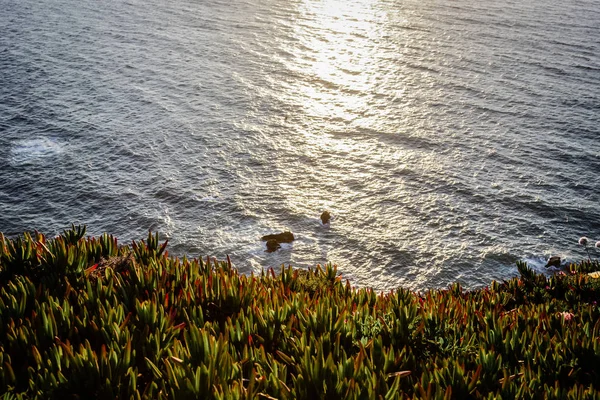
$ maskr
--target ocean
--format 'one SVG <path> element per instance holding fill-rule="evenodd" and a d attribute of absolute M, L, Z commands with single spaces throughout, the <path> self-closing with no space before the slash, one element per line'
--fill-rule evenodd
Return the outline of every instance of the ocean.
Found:
<path fill-rule="evenodd" d="M 243 274 L 286 265 L 307 269 L 330 262 L 355 286 L 389 290 L 402 286 L 415 290 L 446 287 L 455 281 L 470 289 L 517 275 L 516 262 L 523 259 L 540 272 L 550 255 L 576 262 L 589 256 L 577 239 L 589 236 L 591 258 L 600 257 L 593 245 L 600 237 L 600 0 L 567 1 L 303 0 L 178 0 L 174 1 L 0 0 L 0 231 L 11 237 L 36 229 L 52 237 L 74 224 L 86 224 L 90 235 L 115 234 L 122 245 L 146 238 L 149 229 L 169 241 L 168 252 L 176 256 L 229 258 Z M 262 235 L 290 230 L 297 240 L 267 254 Z M 329 227 L 321 224 L 318 216 L 326 209 L 334 216 Z"/>

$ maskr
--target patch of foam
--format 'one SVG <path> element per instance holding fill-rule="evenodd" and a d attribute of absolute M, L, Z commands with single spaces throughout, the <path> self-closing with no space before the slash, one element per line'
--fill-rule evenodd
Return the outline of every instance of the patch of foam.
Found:
<path fill-rule="evenodd" d="M 200 202 L 216 202 L 220 201 L 220 197 L 218 196 L 208 196 L 200 198 L 199 196 L 194 196 L 194 199 Z"/>
<path fill-rule="evenodd" d="M 42 159 L 52 157 L 62 153 L 63 147 L 59 142 L 51 138 L 43 137 L 32 139 L 15 141 L 12 146 L 10 152 L 10 161 L 12 165 L 19 165 L 33 163 Z"/>
<path fill-rule="evenodd" d="M 540 257 L 528 257 L 523 259 L 523 261 L 527 263 L 528 266 L 532 269 L 537 272 L 541 272 L 545 270 L 545 266 L 547 262 L 546 258 Z"/>

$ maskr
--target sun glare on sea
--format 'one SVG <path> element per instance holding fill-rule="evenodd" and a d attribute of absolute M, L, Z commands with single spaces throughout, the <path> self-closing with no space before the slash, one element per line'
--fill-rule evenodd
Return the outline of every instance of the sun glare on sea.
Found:
<path fill-rule="evenodd" d="M 372 1 L 342 1 L 336 0 L 320 1 L 308 0 L 303 3 L 301 13 L 304 17 L 296 26 L 297 36 L 301 42 L 300 50 L 301 62 L 294 66 L 302 73 L 308 75 L 307 81 L 311 84 L 298 88 L 303 101 L 303 106 L 308 116 L 326 119 L 345 124 L 350 124 L 360 118 L 368 108 L 368 101 L 375 82 L 374 69 L 376 62 L 377 51 L 378 17 Z"/>

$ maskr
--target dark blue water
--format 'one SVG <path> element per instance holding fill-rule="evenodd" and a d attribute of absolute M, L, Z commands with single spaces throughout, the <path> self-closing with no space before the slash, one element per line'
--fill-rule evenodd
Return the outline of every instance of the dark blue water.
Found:
<path fill-rule="evenodd" d="M 550 254 L 574 261 L 588 256 L 576 242 L 581 235 L 600 241 L 600 2 L 518 1 L 377 1 L 373 0 L 221 1 L 20 1 L 0 0 L 0 231 L 10 236 L 35 229 L 53 236 L 74 223 L 88 225 L 90 234 L 113 233 L 125 244 L 156 230 L 169 242 L 170 254 L 224 258 L 228 254 L 239 269 L 246 272 L 288 264 L 305 268 L 331 261 L 355 284 L 389 290 L 400 285 L 417 289 L 442 287 L 457 280 L 471 288 L 516 274 L 515 262 L 523 258 L 539 268 Z M 298 239 L 275 253 L 266 253 L 260 235 L 290 229 Z M 335 215 L 330 227 L 322 227 L 318 217 L 325 208 Z"/>

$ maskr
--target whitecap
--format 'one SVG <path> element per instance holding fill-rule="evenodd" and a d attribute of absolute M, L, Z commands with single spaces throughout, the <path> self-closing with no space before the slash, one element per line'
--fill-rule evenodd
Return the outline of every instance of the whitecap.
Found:
<path fill-rule="evenodd" d="M 57 141 L 51 138 L 43 137 L 39 138 L 15 141 L 12 145 L 10 152 L 10 161 L 13 166 L 25 164 L 34 163 L 42 159 L 53 157 L 63 152 L 63 146 Z"/>
<path fill-rule="evenodd" d="M 531 257 L 527 257 L 522 260 L 523 261 L 527 264 L 527 266 L 538 273 L 546 271 L 545 264 L 546 266 L 547 261 L 544 257 L 538 256 L 537 257 L 533 256 Z"/>

